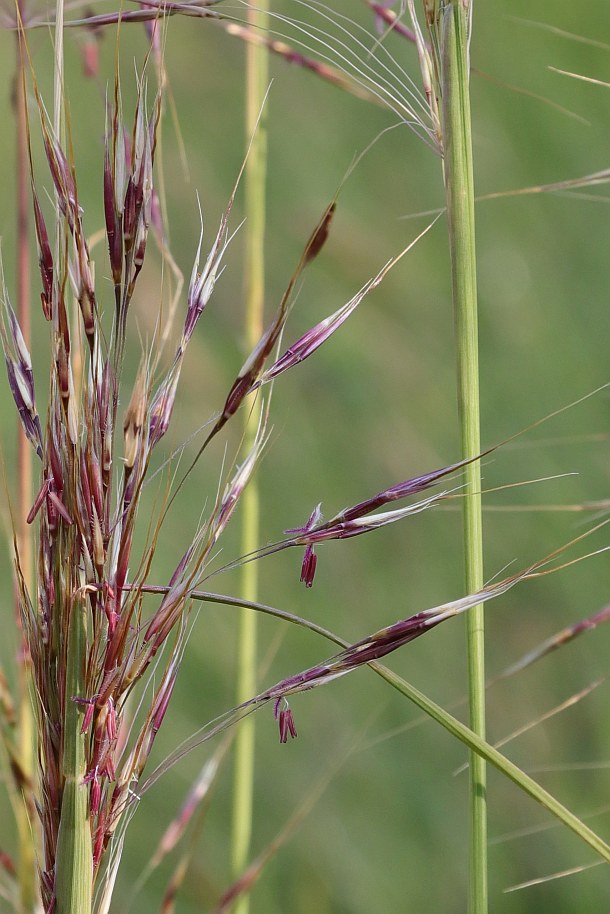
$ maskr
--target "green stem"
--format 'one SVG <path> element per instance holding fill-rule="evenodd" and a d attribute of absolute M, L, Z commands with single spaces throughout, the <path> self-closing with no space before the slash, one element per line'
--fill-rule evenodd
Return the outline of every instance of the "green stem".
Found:
<path fill-rule="evenodd" d="M 246 51 L 246 110 L 245 115 L 246 141 L 252 140 L 245 171 L 246 213 L 246 246 L 245 265 L 246 287 L 246 345 L 248 350 L 254 348 L 263 330 L 264 280 L 264 244 L 266 209 L 265 201 L 266 179 L 266 134 L 261 113 L 267 86 L 268 73 L 267 50 L 263 47 L 248 44 Z M 252 825 L 255 735 L 254 718 L 249 716 L 241 725 L 236 739 L 232 835 L 232 869 L 235 879 L 240 876 L 249 861 Z M 237 704 L 241 703 L 256 693 L 257 639 L 257 615 L 243 608 L 240 615 L 239 632 L 237 690 Z M 242 551 L 247 554 L 257 548 L 259 540 L 259 496 L 256 484 L 253 480 L 243 495 Z M 241 591 L 246 600 L 256 600 L 258 589 L 258 563 L 247 563 L 242 568 Z M 247 451 L 254 444 L 260 409 L 244 410 L 246 418 L 244 445 Z M 266 0 L 248 11 L 248 23 L 256 31 L 265 30 L 268 18 Z M 249 898 L 245 894 L 236 905 L 236 914 L 248 914 Z"/>
<path fill-rule="evenodd" d="M 477 296 L 476 275 L 474 191 L 469 90 L 468 29 L 470 0 L 457 0 L 444 8 L 441 39 L 442 55 L 443 131 L 446 199 L 447 205 L 457 352 L 458 402 L 462 458 L 480 453 Z M 484 914 L 487 910 L 487 847 L 486 766 L 483 757 L 472 753 L 470 770 L 471 845 L 469 907 L 471 914 Z M 465 467 L 464 538 L 466 592 L 475 592 L 483 587 L 483 560 L 480 467 L 477 461 Z M 467 637 L 470 719 L 472 730 L 484 739 L 485 726 L 484 608 L 481 604 L 469 611 L 467 618 Z"/>
<path fill-rule="evenodd" d="M 577 835 L 604 860 L 610 863 L 610 846 L 599 836 L 551 794 L 481 737 L 442 708 L 412 685 L 381 664 L 374 662 L 368 665 L 386 681 L 471 749 L 471 762 L 473 757 L 488 762 Z"/>
<path fill-rule="evenodd" d="M 65 640 L 65 680 L 63 687 L 61 724 L 62 734 L 60 769 L 62 788 L 60 814 L 55 861 L 55 914 L 91 914 L 93 878 L 91 825 L 89 815 L 89 787 L 83 783 L 86 772 L 86 735 L 81 732 L 83 717 L 82 707 L 73 701 L 73 697 L 86 695 L 85 666 L 87 652 L 86 611 L 83 599 L 75 596 L 67 610 L 67 632 L 62 635 Z M 63 138 L 64 62 L 63 44 L 64 10 L 63 0 L 56 0 L 54 39 L 54 88 L 53 129 L 56 140 L 61 142 Z M 56 242 L 59 247 L 63 224 L 60 208 L 56 201 Z M 65 591 L 65 581 L 60 591 Z M 73 580 L 69 574 L 66 579 Z"/>
<path fill-rule="evenodd" d="M 85 696 L 85 660 L 87 652 L 85 605 L 81 599 L 75 599 L 71 608 L 70 613 L 66 659 L 66 677 L 64 697 L 63 724 L 64 729 L 61 762 L 61 775 L 64 783 L 61 804 L 61 811 L 57 845 L 55 878 L 56 914 L 91 914 L 93 873 L 91 828 L 89 817 L 88 786 L 83 783 L 86 772 L 86 734 L 81 733 L 83 718 L 82 706 L 73 701 L 74 696 Z"/>
<path fill-rule="evenodd" d="M 605 862 L 610 862 L 610 846 L 598 835 L 553 796 L 484 739 L 408 682 L 379 662 L 372 662 L 368 665 L 372 670 L 480 757 L 492 765 L 567 827 L 598 854 Z M 194 590 L 191 595 L 195 600 L 244 607 L 251 611 L 265 613 L 293 624 L 305 627 L 343 648 L 349 648 L 350 642 L 306 620 L 264 604 L 252 603 L 233 597 Z M 180 759 L 189 751 L 209 737 L 209 731 L 205 736 L 197 735 L 194 740 L 183 746 L 152 773 L 144 785 L 139 785 L 142 793 L 148 789 Z M 154 588 L 151 592 L 167 592 L 167 588 Z"/>

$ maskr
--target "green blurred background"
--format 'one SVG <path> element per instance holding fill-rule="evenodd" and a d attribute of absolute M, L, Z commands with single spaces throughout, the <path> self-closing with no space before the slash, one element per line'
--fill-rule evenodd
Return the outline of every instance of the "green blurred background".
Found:
<path fill-rule="evenodd" d="M 466 758 L 465 749 L 432 722 L 414 727 L 418 711 L 365 669 L 291 701 L 300 737 L 281 747 L 270 709 L 258 714 L 253 854 L 257 853 L 327 778 L 326 789 L 297 832 L 272 861 L 252 894 L 252 914 L 368 914 L 372 912 L 465 911 L 467 881 L 467 776 L 453 774 Z M 274 388 L 271 442 L 260 469 L 262 543 L 303 522 L 320 500 L 327 516 L 399 480 L 458 460 L 453 329 L 445 223 L 441 220 L 314 358 L 282 379 Z M 483 442 L 496 443 L 608 381 L 609 223 L 607 189 L 513 197 L 481 202 L 477 209 Z M 559 4 L 546 0 L 475 1 L 472 94 L 477 193 L 482 195 L 575 178 L 608 167 L 610 89 L 559 75 L 553 67 L 604 80 L 610 79 L 610 9 L 604 0 Z M 369 536 L 321 547 L 315 587 L 299 585 L 300 554 L 285 553 L 261 563 L 261 600 L 310 618 L 351 639 L 463 593 L 460 506 L 419 516 Z M 167 28 L 165 59 L 189 172 L 183 168 L 175 126 L 166 112 L 161 148 L 173 254 L 188 277 L 200 231 L 196 195 L 200 196 L 209 246 L 244 154 L 244 46 L 214 23 L 174 17 Z M 600 513 L 559 509 L 607 498 L 608 395 L 603 392 L 520 437 L 483 462 L 486 490 L 562 474 L 562 478 L 490 493 L 484 498 L 487 577 L 522 568 L 584 531 Z M 392 111 L 355 99 L 295 66 L 273 58 L 269 104 L 268 311 L 271 316 L 307 238 L 355 156 L 398 119 Z M 419 214 L 443 205 L 440 161 L 406 126 L 380 136 L 342 188 L 330 241 L 307 275 L 286 332 L 288 342 L 341 305 L 427 224 Z M 593 861 L 593 854 L 493 770 L 490 774 L 490 898 L 494 913 L 605 911 L 608 873 L 601 866 L 569 878 L 505 895 L 510 885 Z M 610 756 L 605 685 L 584 701 L 506 746 L 507 754 L 580 815 L 590 814 L 607 803 Z M 164 446 L 168 454 L 218 409 L 243 360 L 243 249 L 239 234 L 228 251 L 227 268 L 189 348 L 178 405 Z M 603 555 L 511 592 L 488 607 L 488 672 L 493 675 L 561 627 L 595 612 L 608 601 L 608 562 Z M 236 611 L 204 606 L 196 621 L 173 702 L 156 747 L 157 762 L 193 731 L 234 703 Z M 599 629 L 489 692 L 489 738 L 494 741 L 527 723 L 606 673 L 610 630 Z M 80 192 L 88 232 L 102 228 L 101 178 L 104 94 L 112 79 L 116 33 L 105 31 L 98 81 L 82 78 L 78 34 L 67 42 L 67 84 Z M 461 717 L 466 683 L 464 621 L 455 619 L 390 658 L 390 666 Z M 145 796 L 130 828 L 113 911 L 124 912 L 130 885 L 145 865 L 212 746 L 199 748 Z M 207 911 L 229 883 L 231 769 L 225 766 L 177 909 L 185 914 Z M 162 533 L 154 581 L 163 584 L 192 537 L 200 514 L 216 491 L 225 444 L 219 440 L 199 464 Z M 14 289 L 14 153 L 11 96 L 13 35 L 2 34 L 0 231 L 7 285 Z M 263 618 L 260 627 L 260 662 L 273 655 L 261 682 L 269 684 L 333 653 L 318 637 Z M 348 15 L 370 31 L 358 53 L 379 72 L 385 61 L 395 82 L 404 70 L 418 81 L 415 49 L 391 35 L 376 49 L 373 18 L 357 0 L 335 0 L 331 16 Z M 150 338 L 161 298 L 159 261 L 153 255 L 141 279 L 132 321 L 133 372 L 143 339 Z M 124 26 L 120 41 L 125 112 L 133 102 L 134 64 L 140 70 L 148 46 L 142 25 Z M 50 106 L 51 71 L 48 33 L 42 28 L 29 38 L 40 85 Z M 131 912 L 156 911 L 173 862 L 168 861 L 133 901 Z M 11 491 L 14 461 L 14 410 L 5 385 L 2 400 L 3 457 Z M 9 563 L 3 553 L 4 611 L 3 661 L 10 665 L 15 648 Z M 41 405 L 47 372 L 46 328 L 35 314 L 33 352 Z M 328 29 L 320 11 L 286 0 L 274 11 Z M 239 517 L 223 542 L 222 562 L 237 556 Z M 236 575 L 212 578 L 211 588 L 237 594 Z M 110 291 L 106 261 L 98 245 L 98 289 Z M 606 811 L 589 821 L 608 840 L 610 824 Z M 295 29 L 278 20 L 276 30 L 292 41 Z M 243 7 L 231 2 L 222 8 L 243 18 Z M 238 197 L 233 226 L 241 220 L 244 199 Z M 39 186 L 51 186 L 40 160 Z M 14 846 L 2 827 L 0 847 Z M 581 44 L 556 29 L 591 39 Z M 606 545 L 603 531 L 590 548 Z M 238 439 L 229 432 L 229 455 Z"/>

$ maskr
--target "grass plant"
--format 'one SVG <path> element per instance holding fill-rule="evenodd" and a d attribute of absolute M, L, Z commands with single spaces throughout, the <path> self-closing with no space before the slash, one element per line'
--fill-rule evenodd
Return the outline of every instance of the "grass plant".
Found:
<path fill-rule="evenodd" d="M 519 410 L 510 408 L 522 378 L 502 371 L 505 350 L 519 347 L 518 321 L 494 322 L 493 269 L 500 269 L 486 214 L 492 209 L 581 193 L 569 206 L 603 206 L 604 162 L 544 169 L 519 183 L 522 201 L 502 197 L 506 183 L 490 179 L 480 116 L 491 90 L 477 68 L 479 8 L 466 1 L 326 6 L 313 0 L 254 7 L 242 2 L 148 5 L 119 10 L 5 9 L 6 42 L 15 40 L 16 241 L 3 246 L 2 337 L 8 384 L 25 445 L 15 456 L 18 484 L 13 498 L 11 438 L 6 443 L 7 536 L 18 604 L 18 629 L 0 670 L 1 759 L 11 831 L 0 830 L 0 903 L 21 914 L 103 914 L 122 910 L 249 911 L 463 910 L 470 865 L 470 911 L 560 911 L 554 883 L 499 900 L 501 887 L 610 860 L 604 824 L 587 820 L 601 787 L 582 793 L 532 768 L 527 751 L 514 759 L 506 734 L 541 734 L 528 751 L 548 767 L 573 740 L 559 740 L 552 723 L 602 692 L 605 681 L 580 634 L 603 630 L 609 614 L 594 574 L 607 548 L 603 471 L 596 483 L 590 452 L 546 458 L 540 429 L 565 429 L 569 447 L 578 447 L 578 416 L 594 428 L 603 415 L 606 367 Z M 497 860 L 487 835 L 487 793 L 494 786 L 489 815 L 512 829 L 532 819 L 532 799 L 561 830 L 542 837 L 528 861 Z M 460 775 L 465 748 L 469 757 L 471 845 L 467 861 Z M 581 874 L 592 911 L 606 891 L 604 867 Z M 596 716 L 583 711 L 588 755 L 607 750 Z M 548 106 L 537 90 L 526 102 L 569 122 L 574 98 Z M 510 277 L 533 295 L 531 276 L 512 246 Z M 438 244 L 446 217 L 449 243 L 422 281 L 418 270 Z M 479 266 L 475 256 L 475 172 L 490 189 L 477 211 Z M 395 206 L 404 173 L 412 173 L 413 206 Z M 467 617 L 468 653 L 463 657 L 452 618 Z M 552 653 L 560 685 L 535 678 Z M 509 535 L 522 496 L 528 532 Z M 557 354 L 539 367 L 538 389 L 549 385 Z M 542 506 L 564 524 L 542 530 L 537 513 Z M 453 343 L 452 297 L 458 384 L 446 368 Z M 483 642 L 483 603 L 489 603 L 492 636 Z M 365 719 L 380 760 L 358 735 Z M 200 223 L 184 160 L 202 199 Z M 440 726 L 421 730 L 412 706 Z M 588 487 L 570 490 L 575 463 Z M 298 824 L 304 837 L 299 853 L 288 843 Z M 179 64 L 193 53 L 206 73 Z M 267 710 L 255 739 L 253 712 Z M 459 584 L 462 545 L 466 558 L 466 584 Z M 583 645 L 580 665 L 562 660 Z M 527 600 L 550 613 L 520 612 Z M 478 329 L 477 288 L 486 292 Z M 218 172 L 207 164 L 218 139 Z M 37 256 L 27 256 L 28 221 Z M 36 539 L 33 564 L 25 521 Z M 234 780 L 223 774 L 234 752 Z M 470 724 L 460 720 L 466 692 Z M 335 813 L 342 788 L 350 801 Z M 463 536 L 453 520 L 463 510 Z"/>

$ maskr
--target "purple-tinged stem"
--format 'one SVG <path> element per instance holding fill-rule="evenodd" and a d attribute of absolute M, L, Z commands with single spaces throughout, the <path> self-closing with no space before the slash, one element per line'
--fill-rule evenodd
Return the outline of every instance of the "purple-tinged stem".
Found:
<path fill-rule="evenodd" d="M 374 0 L 367 0 L 368 5 L 378 19 L 383 23 L 389 27 L 387 31 L 393 31 L 415 44 L 417 43 L 417 37 L 414 31 L 406 27 L 401 21 L 397 13 L 383 5 L 382 3 L 374 2 Z"/>

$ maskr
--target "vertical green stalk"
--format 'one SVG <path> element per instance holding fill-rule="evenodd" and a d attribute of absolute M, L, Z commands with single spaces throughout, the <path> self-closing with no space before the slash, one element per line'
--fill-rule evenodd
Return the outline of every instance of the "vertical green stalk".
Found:
<path fill-rule="evenodd" d="M 62 708 L 62 735 L 60 769 L 63 786 L 55 863 L 55 914 L 91 914 L 93 881 L 92 842 L 89 808 L 89 786 L 83 783 L 87 770 L 86 747 L 86 735 L 81 732 L 83 717 L 82 707 L 73 701 L 74 696 L 86 696 L 85 668 L 87 648 L 86 604 L 81 597 L 72 596 L 75 576 L 68 572 L 58 583 L 57 592 L 71 604 L 66 608 L 57 606 L 56 610 L 67 623 L 62 636 L 66 641 L 62 654 L 65 672 Z M 54 39 L 54 93 L 53 130 L 58 141 L 62 141 L 63 125 L 64 72 L 63 41 L 64 15 L 63 0 L 57 0 Z M 71 555 L 71 538 L 58 540 L 58 548 L 64 550 L 64 557 L 69 562 Z M 57 246 L 63 229 L 63 221 L 59 206 L 56 202 L 57 217 L 56 222 Z"/>
<path fill-rule="evenodd" d="M 246 53 L 246 106 L 245 119 L 246 143 L 253 137 L 245 172 L 246 214 L 245 292 L 246 304 L 245 324 L 248 350 L 252 349 L 260 337 L 263 327 L 264 283 L 264 256 L 266 168 L 266 132 L 261 112 L 267 87 L 268 71 L 267 49 L 248 43 Z M 236 879 L 248 863 L 251 842 L 254 768 L 254 716 L 249 716 L 240 726 L 236 739 L 232 835 L 232 870 Z M 256 693 L 257 633 L 256 614 L 242 608 L 239 625 L 237 704 L 246 700 Z M 242 554 L 249 554 L 259 545 L 259 496 L 255 481 L 251 481 L 243 496 Z M 241 587 L 244 599 L 256 601 L 258 586 L 257 563 L 251 562 L 243 565 Z M 268 0 L 261 0 L 255 8 L 248 11 L 249 26 L 256 32 L 266 29 L 268 20 Z M 253 444 L 260 412 L 257 408 L 246 411 L 245 444 L 246 452 Z M 236 914 L 248 914 L 249 898 L 244 895 L 236 905 Z"/>
<path fill-rule="evenodd" d="M 480 436 L 474 190 L 469 89 L 469 62 L 468 35 L 471 0 L 457 0 L 446 5 L 442 15 L 442 108 L 446 201 L 447 205 L 457 352 L 458 402 L 462 456 L 469 457 L 480 453 Z M 470 859 L 469 908 L 472 914 L 484 914 L 487 910 L 487 851 L 486 764 L 480 756 L 471 753 L 470 766 L 471 854 Z M 466 591 L 472 593 L 483 587 L 483 560 L 480 471 L 479 462 L 474 462 L 465 469 L 464 536 Z M 467 623 L 470 721 L 472 729 L 484 739 L 485 730 L 484 609 L 480 604 L 468 612 Z"/>
<path fill-rule="evenodd" d="M 85 674 L 85 659 L 87 655 L 86 616 L 86 607 L 83 599 L 75 598 L 70 606 L 67 638 L 66 661 L 66 676 L 63 709 L 63 736 L 61 754 L 61 775 L 64 783 L 61 804 L 61 811 L 57 845 L 55 875 L 56 914 L 91 914 L 93 873 L 91 828 L 89 818 L 89 786 L 83 782 L 86 772 L 86 734 L 81 733 L 83 718 L 82 707 L 73 701 L 74 696 L 86 695 Z"/>

